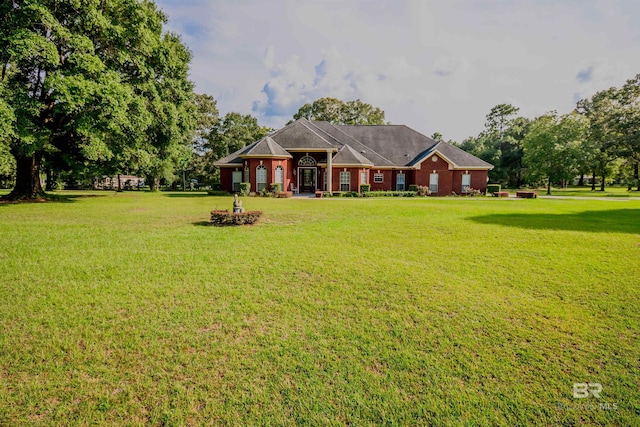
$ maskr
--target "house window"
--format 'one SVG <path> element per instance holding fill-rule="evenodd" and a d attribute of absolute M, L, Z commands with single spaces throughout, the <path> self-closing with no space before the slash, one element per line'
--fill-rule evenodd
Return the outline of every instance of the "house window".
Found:
<path fill-rule="evenodd" d="M 360 173 L 360 184 L 367 184 L 367 175 L 366 171 L 364 171 Z"/>
<path fill-rule="evenodd" d="M 259 165 L 256 169 L 256 191 L 260 191 L 266 188 L 267 182 L 267 170 L 265 166 L 263 165 Z"/>
<path fill-rule="evenodd" d="M 240 185 L 242 177 L 242 172 L 240 171 L 232 171 L 232 191 L 235 192 L 239 192 L 240 190 Z"/>
<path fill-rule="evenodd" d="M 434 173 L 430 174 L 429 188 L 431 192 L 436 193 L 438 192 L 438 175 L 437 173 Z"/>
<path fill-rule="evenodd" d="M 343 171 L 341 172 L 340 173 L 340 191 L 350 191 L 350 175 L 351 175 L 349 171 Z"/>
<path fill-rule="evenodd" d="M 313 157 L 306 155 L 299 160 L 298 165 L 301 166 L 316 166 L 316 161 Z"/>
<path fill-rule="evenodd" d="M 465 193 L 469 191 L 471 186 L 471 175 L 469 174 L 463 174 L 462 177 L 462 192 Z"/>
<path fill-rule="evenodd" d="M 248 165 L 246 165 L 244 169 L 244 182 L 250 182 L 250 170 Z"/>
<path fill-rule="evenodd" d="M 374 175 L 374 183 L 382 183 L 384 178 L 384 175 L 381 173 L 377 173 L 375 174 Z"/>
<path fill-rule="evenodd" d="M 275 170 L 275 182 L 279 184 L 280 184 L 282 192 L 283 191 L 285 190 L 284 185 L 284 170 L 282 166 L 277 166 Z"/>
<path fill-rule="evenodd" d="M 404 191 L 405 189 L 405 175 L 403 174 L 398 174 L 396 178 L 396 191 Z"/>

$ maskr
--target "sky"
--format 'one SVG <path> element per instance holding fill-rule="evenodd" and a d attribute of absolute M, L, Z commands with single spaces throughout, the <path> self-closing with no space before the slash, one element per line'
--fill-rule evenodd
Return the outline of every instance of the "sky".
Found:
<path fill-rule="evenodd" d="M 233 111 L 256 116 L 260 124 L 278 129 L 283 126 L 302 105 L 323 97 L 334 97 L 345 101 L 359 99 L 384 110 L 388 121 L 394 124 L 404 124 L 428 136 L 438 131 L 447 140 L 461 141 L 482 131 L 487 113 L 497 104 L 508 103 L 520 108 L 520 115 L 533 118 L 552 110 L 568 114 L 575 106 L 576 101 L 613 86 L 619 87 L 640 72 L 640 0 L 224 0 L 156 0 L 156 4 L 168 15 L 167 30 L 179 33 L 193 55 L 190 75 L 196 86 L 196 92 L 213 95 L 222 114 Z"/>

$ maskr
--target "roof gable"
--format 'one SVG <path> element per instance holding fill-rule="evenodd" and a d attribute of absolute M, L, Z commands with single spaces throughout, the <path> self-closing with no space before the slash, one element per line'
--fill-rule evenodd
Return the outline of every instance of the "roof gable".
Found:
<path fill-rule="evenodd" d="M 289 158 L 293 157 L 269 136 L 267 136 L 253 144 L 251 144 L 249 149 L 242 151 L 238 156 L 242 158 L 249 157 L 266 157 Z"/>
<path fill-rule="evenodd" d="M 343 165 L 352 165 L 369 166 L 373 166 L 373 162 L 354 150 L 354 149 L 347 145 L 344 145 L 332 159 L 334 165 L 338 166 Z"/>
<path fill-rule="evenodd" d="M 288 125 L 271 135 L 272 138 L 283 148 L 287 150 L 306 150 L 321 149 L 325 150 L 330 149 L 336 149 L 336 146 L 316 131 L 314 126 L 306 119 L 300 119 L 295 122 Z"/>

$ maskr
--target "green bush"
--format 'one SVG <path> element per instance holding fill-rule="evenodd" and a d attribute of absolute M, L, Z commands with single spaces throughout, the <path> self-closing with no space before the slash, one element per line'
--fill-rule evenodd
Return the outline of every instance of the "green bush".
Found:
<path fill-rule="evenodd" d="M 488 184 L 486 189 L 486 193 L 488 194 L 492 194 L 496 192 L 500 192 L 501 190 L 501 185 L 499 184 Z"/>
<path fill-rule="evenodd" d="M 226 192 L 219 190 L 208 190 L 207 193 L 211 196 L 227 196 L 230 194 Z"/>
<path fill-rule="evenodd" d="M 339 192 L 332 192 L 332 197 L 342 197 L 343 193 L 338 191 Z"/>
<path fill-rule="evenodd" d="M 211 190 L 216 191 L 221 191 L 223 190 L 222 185 L 221 183 L 215 183 L 211 184 Z"/>
<path fill-rule="evenodd" d="M 412 185 L 409 185 L 408 189 L 409 191 L 413 191 L 418 192 L 419 186 L 415 184 L 410 184 Z"/>
<path fill-rule="evenodd" d="M 269 188 L 272 193 L 279 193 L 283 191 L 281 183 L 271 183 Z"/>
<path fill-rule="evenodd" d="M 332 193 L 327 191 L 324 191 L 323 194 L 323 198 L 326 197 L 332 197 Z"/>
<path fill-rule="evenodd" d="M 362 195 L 365 197 L 415 197 L 418 195 L 416 191 L 371 191 Z"/>
<path fill-rule="evenodd" d="M 215 210 L 211 212 L 211 224 L 217 226 L 247 225 L 256 223 L 262 213 L 261 211 L 249 211 L 241 213 L 233 213 L 228 210 Z"/>
<path fill-rule="evenodd" d="M 358 192 L 352 191 L 354 192 L 344 192 L 341 194 L 343 198 L 344 197 L 360 197 L 360 194 Z"/>
<path fill-rule="evenodd" d="M 247 196 L 250 192 L 250 186 L 251 186 L 249 182 L 241 182 L 240 185 L 240 195 L 245 196 Z"/>
<path fill-rule="evenodd" d="M 360 187 L 360 193 L 364 193 L 369 192 L 371 187 L 370 184 L 361 184 Z"/>
<path fill-rule="evenodd" d="M 422 196 L 420 197 L 432 195 L 431 194 L 431 192 L 428 186 L 416 186 L 416 190 L 417 196 Z"/>

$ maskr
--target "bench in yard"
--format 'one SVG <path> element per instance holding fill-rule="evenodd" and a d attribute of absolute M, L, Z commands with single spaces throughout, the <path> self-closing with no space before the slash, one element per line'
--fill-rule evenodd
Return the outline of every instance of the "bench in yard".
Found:
<path fill-rule="evenodd" d="M 516 193 L 516 197 L 519 198 L 537 198 L 537 193 L 533 191 L 517 191 Z"/>

